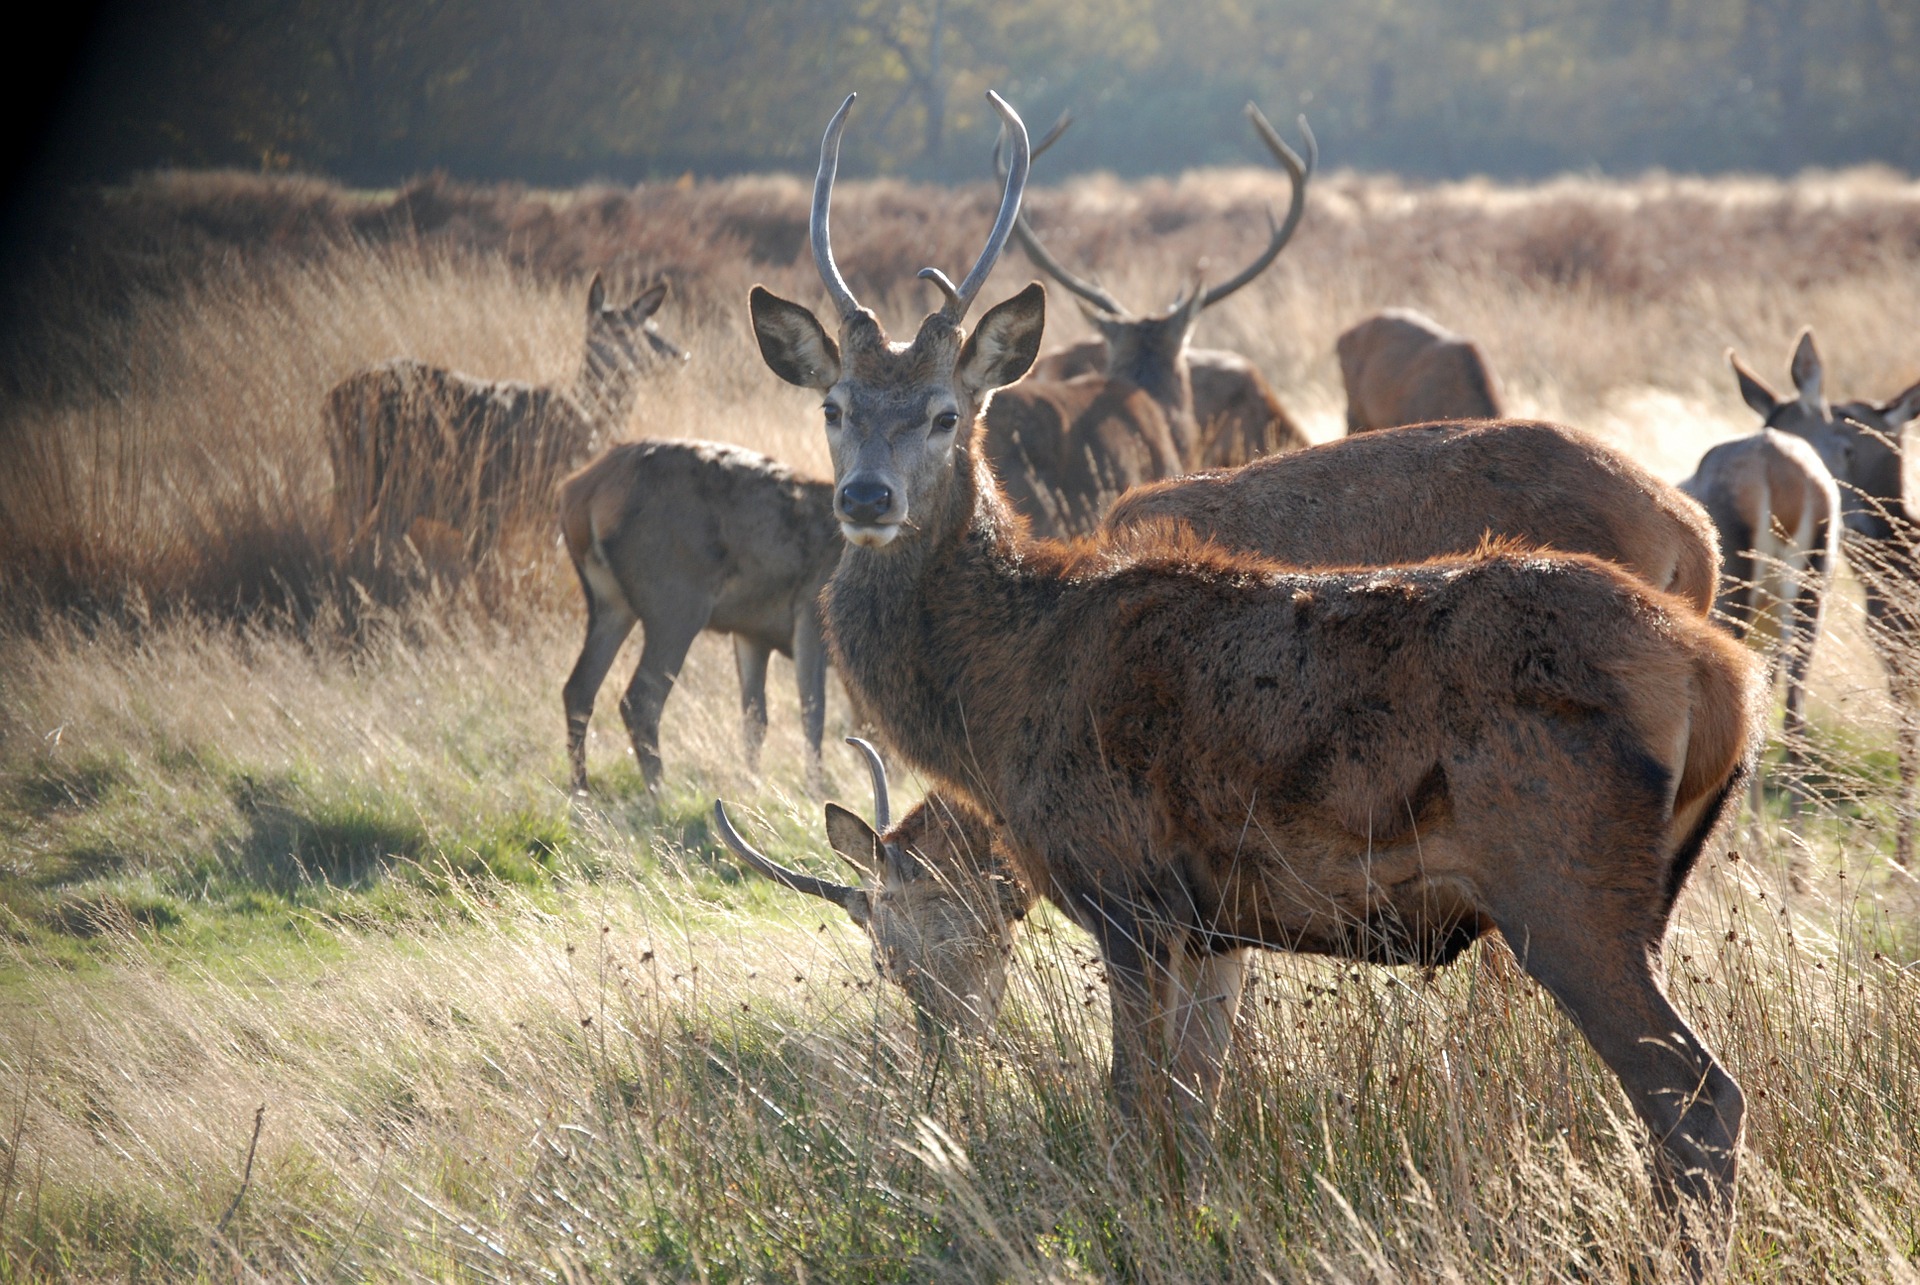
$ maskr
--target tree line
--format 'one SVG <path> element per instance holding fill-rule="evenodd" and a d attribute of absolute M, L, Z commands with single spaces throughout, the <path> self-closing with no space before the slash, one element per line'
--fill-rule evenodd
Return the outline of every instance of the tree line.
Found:
<path fill-rule="evenodd" d="M 951 180 L 983 176 L 988 126 L 982 91 L 1000 88 L 1038 128 L 1069 107 L 1079 121 L 1042 165 L 1052 174 L 1099 168 L 1130 176 L 1214 163 L 1257 163 L 1260 154 L 1237 112 L 1252 97 L 1277 120 L 1306 112 L 1331 163 L 1424 176 L 1524 177 L 1570 169 L 1782 172 L 1874 161 L 1920 170 L 1920 7 L 1911 0 L 1243 0 L 1031 0 L 232 0 L 166 0 L 103 10 L 48 154 L 58 177 L 99 180 L 154 166 L 229 166 L 321 172 L 379 187 L 437 168 L 461 177 L 565 185 L 596 177 L 627 181 L 808 166 L 825 117 L 849 87 L 865 96 L 847 147 L 848 171 Z"/>

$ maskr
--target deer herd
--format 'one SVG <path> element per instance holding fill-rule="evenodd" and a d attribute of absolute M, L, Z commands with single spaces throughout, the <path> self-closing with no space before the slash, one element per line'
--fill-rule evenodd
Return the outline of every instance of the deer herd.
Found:
<path fill-rule="evenodd" d="M 1296 152 L 1251 104 L 1252 127 L 1290 181 L 1291 201 L 1257 258 L 1215 287 L 1197 279 L 1166 309 L 1139 313 L 1056 259 L 1021 210 L 1035 147 L 1014 109 L 996 95 L 1002 201 L 984 249 L 960 282 L 925 268 L 944 302 L 905 340 L 891 340 L 836 267 L 828 216 L 851 95 L 828 123 L 812 198 L 810 237 L 828 314 L 753 288 L 751 327 L 773 374 L 817 395 L 834 478 L 812 482 L 763 455 L 710 441 L 650 440 L 615 445 L 559 480 L 625 425 L 643 366 L 687 357 L 653 327 L 664 285 L 619 308 L 592 282 L 583 366 L 570 390 L 492 383 L 401 360 L 349 376 L 327 397 L 340 539 L 357 556 L 473 557 L 495 539 L 508 495 L 559 495 L 559 526 L 587 603 L 587 637 L 563 691 L 572 788 L 586 790 L 586 733 L 598 690 L 636 623 L 645 644 L 619 707 L 648 786 L 659 783 L 661 712 L 697 634 L 732 636 L 749 766 L 765 736 L 769 654 L 794 658 L 811 785 L 817 794 L 829 660 L 868 732 L 931 783 L 924 800 L 893 821 L 881 754 L 864 739 L 876 819 L 827 804 L 827 838 L 861 879 L 843 886 L 758 853 L 716 801 L 715 829 L 743 862 L 782 885 L 838 904 L 870 936 L 877 970 L 906 990 L 928 1041 L 993 1024 L 1020 922 L 1043 897 L 1097 942 L 1111 998 L 1112 1084 L 1121 1117 L 1177 1153 L 1204 1146 L 1253 949 L 1438 967 L 1495 931 L 1613 1071 L 1653 1138 L 1656 1194 L 1681 1217 L 1697 1267 L 1717 1254 L 1730 1225 L 1744 1109 L 1740 1088 L 1665 995 L 1661 949 L 1686 877 L 1756 774 L 1775 670 L 1786 675 L 1787 807 L 1804 807 L 1798 770 L 1808 666 L 1843 543 L 1901 713 L 1898 861 L 1909 861 L 1920 756 L 1920 557 L 1903 499 L 1917 486 L 1901 436 L 1920 411 L 1920 383 L 1883 403 L 1829 403 L 1811 334 L 1801 335 L 1783 400 L 1729 353 L 1742 397 L 1763 420 L 1754 435 L 1715 447 L 1677 487 L 1578 430 L 1503 416 L 1488 365 L 1473 342 L 1406 308 L 1371 315 L 1338 337 L 1349 436 L 1311 447 L 1257 368 L 1237 354 L 1190 347 L 1200 316 L 1267 270 L 1299 227 L 1318 153 L 1310 131 Z M 1012 240 L 1076 301 L 1099 340 L 1042 355 L 1046 290 L 1035 282 L 966 322 L 1004 247 Z"/>

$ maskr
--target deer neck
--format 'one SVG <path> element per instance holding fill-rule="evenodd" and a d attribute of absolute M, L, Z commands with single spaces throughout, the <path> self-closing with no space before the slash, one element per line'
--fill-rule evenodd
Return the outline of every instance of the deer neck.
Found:
<path fill-rule="evenodd" d="M 1174 361 L 1156 360 L 1133 361 L 1108 369 L 1107 374 L 1131 382 L 1146 392 L 1164 414 L 1177 453 L 1183 466 L 1191 468 L 1197 464 L 1199 430 L 1193 408 L 1193 397 L 1189 366 L 1183 350 Z"/>
<path fill-rule="evenodd" d="M 919 531 L 880 549 L 845 547 L 826 595 L 826 617 L 836 667 L 893 746 L 913 764 L 990 816 L 996 816 L 990 765 L 1010 760 L 1010 751 L 979 714 L 993 705 L 1005 705 L 1005 687 L 1023 663 L 1022 629 L 1033 617 L 1028 602 L 1035 589 L 1026 534 L 983 459 L 977 434 L 955 463 L 954 483 L 924 516 L 914 519 Z M 981 620 L 994 621 L 990 634 L 980 630 Z"/>
<path fill-rule="evenodd" d="M 583 449 L 592 442 L 606 441 L 618 436 L 630 417 L 637 399 L 639 374 L 634 362 L 602 359 L 589 348 L 569 392 L 569 397 L 586 422 L 590 442 L 581 444 Z"/>

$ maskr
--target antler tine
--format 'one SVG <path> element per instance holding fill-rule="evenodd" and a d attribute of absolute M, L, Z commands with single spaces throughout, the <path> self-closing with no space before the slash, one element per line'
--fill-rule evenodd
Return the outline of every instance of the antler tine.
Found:
<path fill-rule="evenodd" d="M 1031 228 L 1023 210 L 1015 221 L 1014 234 L 1031 260 L 1065 289 L 1108 313 L 1125 316 L 1127 310 L 1116 298 L 1100 287 L 1071 273 L 1045 248 Z M 1039 144 L 1032 151 L 1032 157 L 1036 159 L 1060 137 L 1072 122 L 1071 111 L 1063 113 Z M 995 171 L 1004 178 L 1006 174 L 1002 153 L 1001 140 L 997 139 L 994 154 Z"/>
<path fill-rule="evenodd" d="M 820 164 L 815 183 L 809 230 L 811 245 L 817 268 L 833 302 L 843 318 L 859 311 L 861 306 L 842 276 L 834 260 L 830 244 L 829 213 L 831 195 L 836 175 L 841 138 L 849 112 L 858 94 L 849 94 L 828 124 L 822 143 Z"/>
<path fill-rule="evenodd" d="M 748 845 L 735 829 L 729 819 L 723 801 L 716 799 L 714 809 L 716 827 L 723 841 L 734 854 L 764 876 L 795 891 L 823 898 L 845 909 L 861 890 L 807 875 L 777 864 Z"/>
<path fill-rule="evenodd" d="M 1014 141 L 1012 160 L 999 212 L 986 244 L 974 266 L 957 288 L 943 286 L 949 297 L 942 314 L 958 325 L 985 283 L 1014 228 L 1028 176 L 1032 154 L 1027 130 L 1017 112 L 997 93 L 988 90 L 987 98 L 1002 119 L 1003 127 Z M 945 278 L 928 277 L 940 285 Z"/>
<path fill-rule="evenodd" d="M 874 746 L 862 737 L 846 737 L 846 743 L 855 748 L 865 757 L 872 781 L 875 803 L 875 819 L 874 828 L 877 833 L 883 834 L 891 827 L 888 785 L 884 763 Z"/>
<path fill-rule="evenodd" d="M 1273 225 L 1269 245 L 1258 258 L 1239 274 L 1207 292 L 1201 305 L 1203 309 L 1214 305 L 1252 281 L 1272 263 L 1291 238 L 1304 213 L 1306 189 L 1312 172 L 1317 163 L 1317 142 L 1303 114 L 1297 118 L 1307 147 L 1304 159 L 1283 140 L 1255 103 L 1249 102 L 1245 109 L 1250 122 L 1270 151 L 1290 175 L 1292 186 L 1291 200 L 1285 222 Z"/>

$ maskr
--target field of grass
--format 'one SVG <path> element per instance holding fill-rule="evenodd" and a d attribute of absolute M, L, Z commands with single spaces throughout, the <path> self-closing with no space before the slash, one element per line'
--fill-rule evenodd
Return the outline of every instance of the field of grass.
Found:
<path fill-rule="evenodd" d="M 1105 990 L 1087 939 L 1046 911 L 1026 934 L 996 1034 L 923 1060 L 903 1000 L 879 982 L 852 925 L 741 873 L 707 832 L 711 799 L 738 800 L 769 849 L 829 870 L 817 801 L 805 797 L 791 667 L 776 659 L 763 775 L 741 766 L 731 656 L 723 639 L 700 641 L 664 716 L 665 788 L 645 795 L 613 709 L 631 648 L 601 698 L 586 802 L 568 797 L 560 690 L 583 628 L 576 587 L 551 531 L 523 531 L 496 567 L 466 583 L 366 596 L 342 578 L 329 539 L 320 396 L 354 366 L 403 353 L 492 377 L 562 380 L 575 360 L 583 282 L 548 269 L 526 221 L 518 245 L 426 238 L 264 247 L 95 298 L 77 276 L 45 310 L 90 328 L 46 360 L 101 359 L 0 410 L 0 1279 L 1126 1280 L 1662 1280 L 1678 1263 L 1645 1183 L 1639 1125 L 1571 1025 L 1491 942 L 1437 975 L 1274 956 L 1261 965 L 1204 1173 L 1176 1191 L 1117 1125 L 1104 1095 Z M 1342 423 L 1333 336 L 1372 307 L 1413 303 L 1481 340 L 1516 410 L 1586 426 L 1678 479 L 1709 445 L 1752 429 L 1721 355 L 1732 344 L 1778 386 L 1798 328 L 1814 325 L 1837 397 L 1886 397 L 1920 373 L 1907 316 L 1920 281 L 1920 185 L 1859 173 L 1779 183 L 1670 181 L 1417 189 L 1335 174 L 1277 268 L 1204 321 L 1197 341 L 1247 352 L 1317 439 Z M 1920 1277 L 1920 887 L 1891 861 L 1893 715 L 1848 584 L 1815 663 L 1814 720 L 1823 808 L 1794 835 L 1770 815 L 1715 845 L 1684 897 L 1667 960 L 1676 1001 L 1748 1091 L 1749 1121 L 1731 1280 Z M 631 433 L 736 440 L 821 476 L 827 463 L 811 400 L 763 369 L 744 318 L 751 279 L 814 301 L 807 265 L 672 226 L 656 243 L 639 217 L 621 225 L 628 281 L 670 270 L 680 288 L 660 321 L 694 359 L 649 381 Z M 1090 179 L 1036 195 L 1036 221 L 1141 306 L 1173 294 L 1201 254 L 1224 266 L 1256 248 L 1285 180 L 1247 172 L 1126 186 Z M 862 283 L 961 262 L 988 219 L 985 193 L 850 184 L 836 237 Z M 782 227 L 798 189 L 786 180 L 749 180 L 634 198 L 649 217 L 757 210 Z M 834 741 L 850 723 L 837 688 L 828 713 L 831 795 L 864 804 L 864 772 Z M 913 286 L 885 299 L 896 328 L 927 304 Z M 1031 274 L 1011 251 L 986 293 L 1003 295 Z M 1056 297 L 1054 340 L 1079 338 L 1082 321 Z"/>

